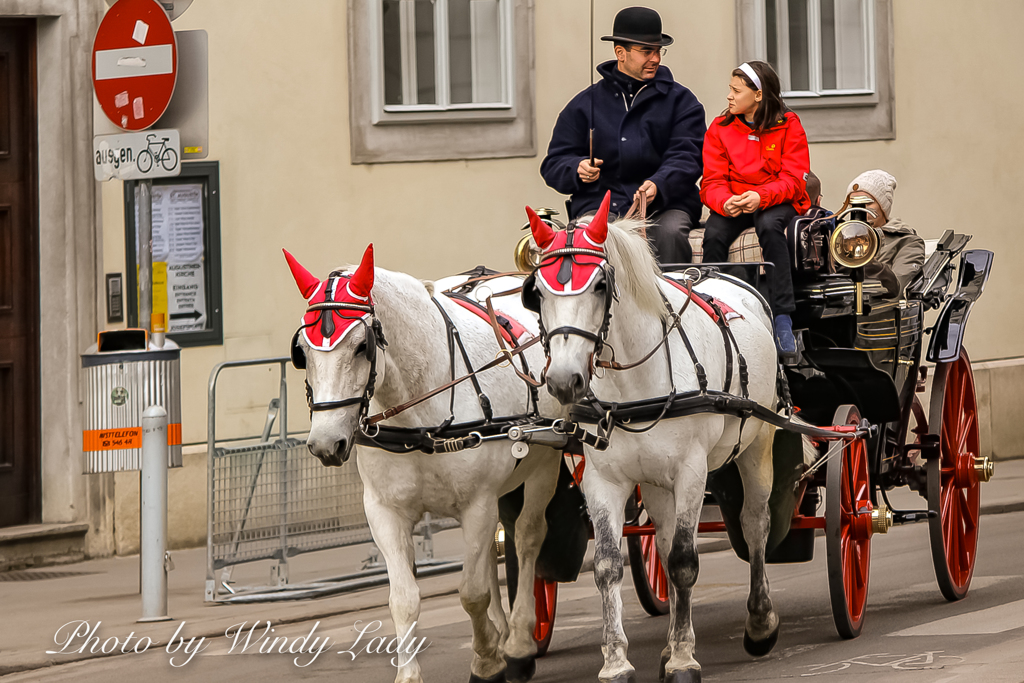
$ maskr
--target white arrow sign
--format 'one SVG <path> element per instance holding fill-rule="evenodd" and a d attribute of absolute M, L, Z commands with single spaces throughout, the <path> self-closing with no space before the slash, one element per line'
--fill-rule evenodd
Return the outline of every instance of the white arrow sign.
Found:
<path fill-rule="evenodd" d="M 176 176 L 180 174 L 180 142 L 178 129 L 164 129 L 94 137 L 94 167 L 96 180 L 103 181 L 111 179 L 132 180 Z"/>

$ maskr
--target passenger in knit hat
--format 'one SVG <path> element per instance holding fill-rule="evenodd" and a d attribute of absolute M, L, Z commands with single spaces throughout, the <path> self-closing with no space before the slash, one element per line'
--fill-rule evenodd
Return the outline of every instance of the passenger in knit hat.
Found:
<path fill-rule="evenodd" d="M 894 299 L 900 298 L 908 284 L 918 275 L 925 261 L 925 241 L 908 225 L 891 215 L 897 181 L 892 175 L 882 170 L 876 169 L 862 173 L 848 185 L 847 198 L 866 195 L 875 201 L 865 207 L 876 214 L 869 222 L 883 233 L 876 258 L 865 269 L 866 276 L 881 281 L 886 288 L 887 298 Z"/>
<path fill-rule="evenodd" d="M 863 172 L 853 180 L 848 187 L 847 192 L 848 197 L 856 188 L 869 194 L 875 199 L 882 211 L 886 220 L 891 216 L 891 209 L 897 182 L 891 174 L 879 169 Z"/>

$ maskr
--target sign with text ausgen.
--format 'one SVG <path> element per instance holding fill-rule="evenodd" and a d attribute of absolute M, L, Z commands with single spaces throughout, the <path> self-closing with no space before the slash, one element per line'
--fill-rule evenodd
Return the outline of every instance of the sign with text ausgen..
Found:
<path fill-rule="evenodd" d="M 96 180 L 103 181 L 111 179 L 134 180 L 176 176 L 180 174 L 180 143 L 179 132 L 173 128 L 115 135 L 94 136 L 94 168 Z"/>

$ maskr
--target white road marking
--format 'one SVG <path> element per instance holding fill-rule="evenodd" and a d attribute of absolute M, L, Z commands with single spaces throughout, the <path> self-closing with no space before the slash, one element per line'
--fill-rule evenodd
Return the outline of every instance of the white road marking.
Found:
<path fill-rule="evenodd" d="M 1024 627 L 1024 600 L 1018 601 L 947 618 L 888 634 L 892 636 L 921 636 L 994 634 Z"/>

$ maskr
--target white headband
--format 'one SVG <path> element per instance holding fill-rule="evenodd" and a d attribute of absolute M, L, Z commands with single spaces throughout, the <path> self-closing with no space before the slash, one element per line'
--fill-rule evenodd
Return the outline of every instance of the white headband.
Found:
<path fill-rule="evenodd" d="M 745 62 L 738 67 L 738 68 L 744 72 L 753 82 L 756 86 L 756 90 L 762 90 L 761 82 L 758 76 L 755 71 L 748 63 Z"/>

